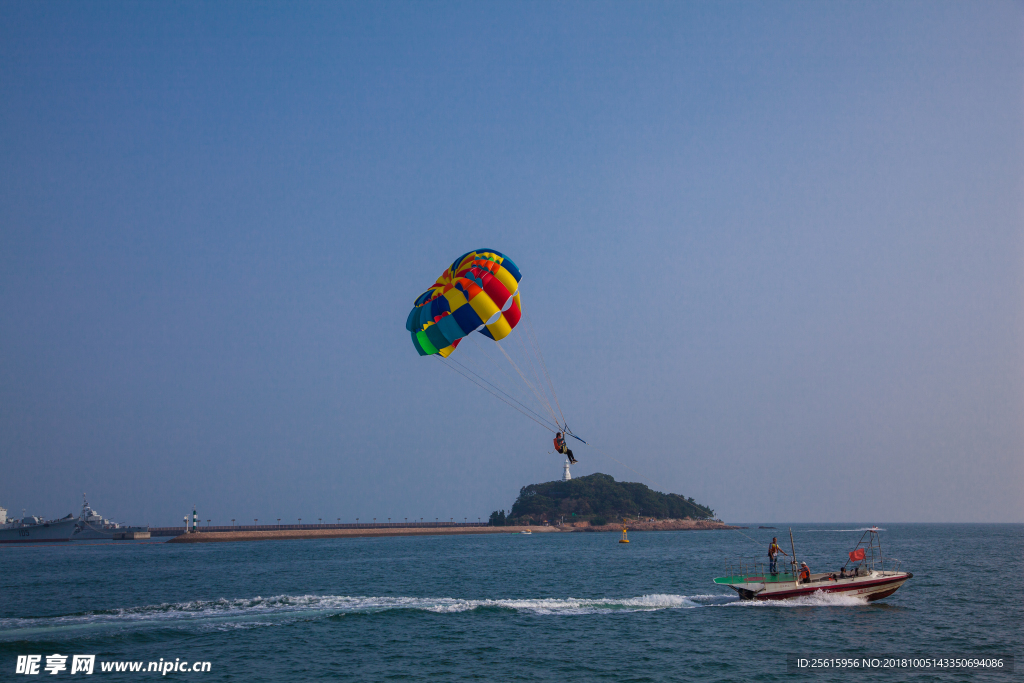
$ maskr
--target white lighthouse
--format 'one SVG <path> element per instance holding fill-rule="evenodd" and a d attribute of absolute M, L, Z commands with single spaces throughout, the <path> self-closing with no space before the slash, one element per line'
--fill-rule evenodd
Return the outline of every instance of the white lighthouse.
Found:
<path fill-rule="evenodd" d="M 570 464 L 567 458 L 564 463 L 562 480 L 567 481 L 571 480 L 570 468 Z"/>

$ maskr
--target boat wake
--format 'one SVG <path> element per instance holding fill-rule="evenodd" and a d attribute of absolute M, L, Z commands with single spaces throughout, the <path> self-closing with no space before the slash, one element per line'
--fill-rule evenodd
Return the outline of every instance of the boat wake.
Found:
<path fill-rule="evenodd" d="M 826 593 L 822 591 L 817 591 L 811 594 L 785 600 L 742 601 L 743 606 L 766 607 L 849 607 L 864 606 L 868 604 L 867 600 L 862 597 L 857 597 L 841 593 Z"/>
<path fill-rule="evenodd" d="M 877 531 L 886 531 L 886 529 L 877 527 L 863 527 L 865 528 L 847 529 L 799 529 L 794 531 L 794 533 L 814 533 L 837 532 L 854 532 Z"/>
<path fill-rule="evenodd" d="M 318 595 L 259 597 L 232 600 L 192 601 L 45 617 L 0 619 L 0 641 L 62 637 L 88 637 L 92 632 L 129 631 L 151 628 L 222 630 L 275 625 L 294 621 L 341 617 L 348 615 L 373 614 L 398 610 L 442 614 L 506 611 L 538 615 L 585 615 L 715 607 L 816 606 L 847 606 L 866 604 L 854 598 L 831 594 L 817 594 L 783 602 L 759 602 L 741 601 L 734 595 L 685 595 L 653 594 L 636 597 L 587 599 L 577 598 L 497 599 L 476 600 L 453 598 L 382 597 Z"/>

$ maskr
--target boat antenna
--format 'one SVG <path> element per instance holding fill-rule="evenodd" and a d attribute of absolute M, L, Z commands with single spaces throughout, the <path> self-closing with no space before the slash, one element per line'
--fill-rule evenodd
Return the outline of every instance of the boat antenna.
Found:
<path fill-rule="evenodd" d="M 789 532 L 791 543 L 791 552 L 792 550 L 791 565 L 792 563 L 794 577 L 798 576 L 797 575 L 797 563 L 795 549 L 795 545 L 792 532 L 792 528 L 790 526 Z"/>
<path fill-rule="evenodd" d="M 878 549 L 880 570 L 884 573 L 884 560 L 881 546 L 880 541 L 880 537 L 876 525 L 871 531 L 877 545 Z"/>

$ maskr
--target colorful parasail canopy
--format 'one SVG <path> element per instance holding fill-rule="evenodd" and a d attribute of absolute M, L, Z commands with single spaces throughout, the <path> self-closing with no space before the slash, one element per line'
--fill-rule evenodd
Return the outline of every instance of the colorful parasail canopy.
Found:
<path fill-rule="evenodd" d="M 500 340 L 508 336 L 520 320 L 521 314 L 518 289 L 522 274 L 510 258 L 495 250 L 481 249 L 466 254 L 459 258 L 439 277 L 434 285 L 416 299 L 406 325 L 412 336 L 413 343 L 420 355 L 439 355 L 446 358 L 455 350 L 462 338 L 477 330 L 491 339 Z"/>

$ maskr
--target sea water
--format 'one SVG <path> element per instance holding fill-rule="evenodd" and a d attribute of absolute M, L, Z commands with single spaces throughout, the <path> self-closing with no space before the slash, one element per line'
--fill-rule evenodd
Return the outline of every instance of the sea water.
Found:
<path fill-rule="evenodd" d="M 627 546 L 611 533 L 553 533 L 334 539 L 174 545 L 159 541 L 0 547 L 0 680 L 32 680 L 15 672 L 18 655 L 41 655 L 40 677 L 48 654 L 68 655 L 67 668 L 56 675 L 70 677 L 71 655 L 95 654 L 98 680 L 153 680 L 166 677 L 202 681 L 406 680 L 411 681 L 788 681 L 787 655 L 1016 657 L 1017 671 L 904 673 L 891 671 L 819 672 L 796 676 L 818 680 L 1021 680 L 1024 657 L 1024 525 L 882 525 L 882 549 L 887 563 L 898 561 L 915 576 L 890 598 L 869 604 L 852 597 L 820 595 L 784 602 L 745 602 L 711 580 L 722 575 L 726 559 L 764 559 L 772 534 L 788 552 L 791 525 L 798 557 L 816 571 L 837 570 L 861 536 L 864 524 L 776 525 L 778 530 L 633 532 Z M 210 661 L 209 672 L 101 672 L 101 661 Z"/>

